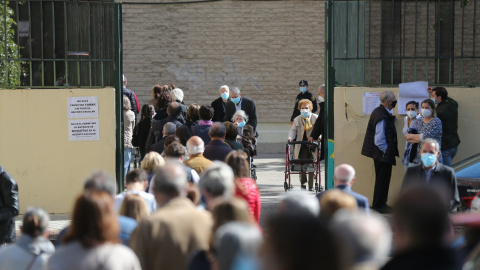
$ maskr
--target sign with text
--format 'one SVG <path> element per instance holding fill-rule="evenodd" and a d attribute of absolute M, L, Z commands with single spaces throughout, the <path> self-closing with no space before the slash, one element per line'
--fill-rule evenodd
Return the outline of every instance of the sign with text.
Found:
<path fill-rule="evenodd" d="M 99 140 L 99 119 L 82 119 L 80 120 L 68 120 L 69 132 L 69 141 L 84 141 Z"/>
<path fill-rule="evenodd" d="M 363 93 L 363 114 L 371 114 L 373 110 L 379 106 L 380 104 L 380 99 L 379 99 L 381 92 L 367 92 Z"/>
<path fill-rule="evenodd" d="M 68 97 L 68 118 L 98 118 L 98 96 L 92 96 L 90 97 Z"/>

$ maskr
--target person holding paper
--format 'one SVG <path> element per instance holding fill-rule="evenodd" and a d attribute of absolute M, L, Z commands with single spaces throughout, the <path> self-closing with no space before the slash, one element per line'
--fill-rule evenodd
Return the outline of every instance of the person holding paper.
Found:
<path fill-rule="evenodd" d="M 417 153 L 413 163 L 418 164 L 421 162 L 420 157 L 420 143 L 429 138 L 435 139 L 437 142 L 441 142 L 442 136 L 442 123 L 440 119 L 435 116 L 435 106 L 434 102 L 430 99 L 425 99 L 421 104 L 421 117 L 413 122 L 410 128 L 412 129 L 416 129 L 418 134 L 406 134 L 405 139 L 409 142 L 418 144 L 417 149 Z M 440 155 L 437 162 L 443 163 L 443 159 L 441 155 Z"/>
<path fill-rule="evenodd" d="M 410 128 L 413 121 L 422 117 L 418 114 L 418 110 L 419 104 L 415 101 L 411 101 L 407 103 L 406 108 L 407 115 L 404 119 L 404 127 L 402 131 L 404 135 L 411 134 L 417 134 L 417 130 L 413 128 Z M 402 162 L 405 166 L 405 170 L 409 164 L 413 162 L 413 160 L 416 156 L 417 150 L 417 144 L 411 143 L 407 141 L 403 158 Z"/>
<path fill-rule="evenodd" d="M 387 204 L 388 194 L 392 170 L 392 165 L 396 165 L 396 156 L 399 156 L 397 137 L 397 133 L 395 125 L 395 116 L 393 116 L 393 108 L 396 106 L 397 100 L 393 92 L 389 91 L 381 92 L 379 97 L 381 104 L 372 111 L 367 128 L 361 154 L 374 159 L 375 173 L 375 185 L 372 205 L 372 209 L 382 213 L 390 212 L 391 208 Z"/>

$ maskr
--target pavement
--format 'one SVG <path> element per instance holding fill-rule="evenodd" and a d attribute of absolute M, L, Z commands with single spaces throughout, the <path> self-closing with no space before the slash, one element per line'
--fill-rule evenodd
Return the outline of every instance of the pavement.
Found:
<path fill-rule="evenodd" d="M 264 225 L 269 216 L 277 212 L 278 204 L 285 192 L 283 185 L 285 178 L 285 154 L 261 154 L 255 158 L 253 164 L 257 165 L 257 183 L 261 196 L 262 203 L 261 212 L 260 225 Z M 48 228 L 50 232 L 50 239 L 55 240 L 59 232 L 64 228 L 70 224 L 71 213 L 64 213 L 62 214 L 50 214 L 51 221 Z M 291 182 L 294 187 L 293 191 L 300 189 L 299 183 L 297 175 L 291 175 Z M 23 215 L 16 216 L 16 222 L 17 236 L 20 236 L 20 228 L 23 219 Z M 324 174 L 323 161 L 321 166 L 322 180 Z M 312 197 L 314 193 L 312 192 Z"/>

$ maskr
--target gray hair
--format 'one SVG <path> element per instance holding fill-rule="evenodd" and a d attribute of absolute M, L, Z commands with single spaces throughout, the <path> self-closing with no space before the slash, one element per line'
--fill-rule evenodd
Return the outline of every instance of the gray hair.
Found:
<path fill-rule="evenodd" d="M 319 88 L 321 92 L 323 95 L 325 92 L 325 84 L 322 84 L 322 86 L 321 84 Z"/>
<path fill-rule="evenodd" d="M 124 95 L 123 98 L 123 110 L 130 110 L 132 109 L 131 104 L 131 103 L 128 97 Z"/>
<path fill-rule="evenodd" d="M 381 103 L 384 103 L 388 101 L 389 100 L 394 100 L 395 98 L 395 94 L 391 91 L 386 91 L 382 92 L 379 96 L 379 100 L 380 98 Z"/>
<path fill-rule="evenodd" d="M 285 194 L 280 203 L 279 207 L 281 212 L 286 213 L 308 213 L 316 217 L 318 217 L 320 213 L 320 207 L 319 200 L 314 196 L 307 192 L 303 191 L 296 191 L 292 192 L 289 192 Z"/>
<path fill-rule="evenodd" d="M 333 230 L 335 230 L 343 241 L 346 247 L 350 248 L 352 253 L 354 262 L 358 263 L 366 260 L 367 259 L 380 267 L 385 261 L 390 252 L 392 239 L 392 231 L 387 221 L 382 217 L 374 213 L 367 214 L 363 212 L 358 212 L 352 213 L 351 211 L 339 210 L 333 217 L 331 226 Z"/>
<path fill-rule="evenodd" d="M 32 237 L 36 237 L 41 235 L 47 230 L 50 219 L 49 215 L 43 208 L 37 207 L 28 207 L 26 212 L 23 218 L 22 233 L 26 234 Z"/>
<path fill-rule="evenodd" d="M 235 262 L 243 256 L 257 258 L 260 247 L 263 243 L 262 234 L 256 225 L 240 222 L 230 222 L 223 225 L 216 231 L 213 245 L 217 252 L 216 256 L 218 260 L 219 269 L 231 269 Z"/>
<path fill-rule="evenodd" d="M 163 132 L 165 137 L 169 135 L 171 135 L 175 134 L 176 130 L 176 126 L 175 124 L 171 122 L 167 122 L 163 127 Z"/>
<path fill-rule="evenodd" d="M 232 170 L 230 166 L 220 161 L 214 161 L 204 172 L 200 179 L 198 184 L 199 188 L 202 192 L 207 191 L 212 197 L 224 197 L 229 198 L 233 195 L 234 187 L 234 175 Z"/>
<path fill-rule="evenodd" d="M 355 176 L 355 169 L 350 165 L 346 164 L 342 164 L 338 166 L 335 169 L 334 173 L 335 177 L 338 181 L 350 184 Z"/>
<path fill-rule="evenodd" d="M 220 122 L 216 122 L 210 127 L 209 132 L 210 137 L 215 138 L 221 138 L 225 137 L 226 133 L 226 128 L 224 124 Z"/>
<path fill-rule="evenodd" d="M 185 196 L 185 188 L 187 184 L 187 176 L 185 171 L 182 167 L 180 163 L 175 161 L 167 161 L 165 165 L 156 171 L 154 177 L 155 178 L 150 181 L 154 181 L 153 186 L 153 190 L 159 193 L 174 197 L 181 196 Z"/>
<path fill-rule="evenodd" d="M 173 88 L 175 89 L 171 90 L 170 94 L 171 94 L 174 100 L 183 101 L 184 95 L 184 93 L 182 89 L 178 88 Z"/>
<path fill-rule="evenodd" d="M 231 120 L 232 122 L 236 122 L 235 119 L 236 116 L 238 115 L 242 116 L 246 123 L 247 122 L 248 122 L 249 117 L 248 116 L 245 112 L 244 110 L 237 110 L 234 114 Z"/>
<path fill-rule="evenodd" d="M 205 152 L 204 151 L 204 145 L 203 141 L 200 145 L 193 145 L 190 140 L 188 141 L 187 142 L 187 150 L 189 155 L 194 155 Z"/>
<path fill-rule="evenodd" d="M 230 92 L 238 95 L 239 93 L 240 95 L 240 91 L 241 92 L 239 87 L 233 87 L 230 91 Z"/>
<path fill-rule="evenodd" d="M 435 149 L 437 153 L 438 152 L 440 151 L 440 146 L 438 141 L 432 138 L 427 138 L 423 140 L 421 144 L 421 148 L 423 148 L 423 145 L 427 143 L 430 143 L 435 145 Z"/>
<path fill-rule="evenodd" d="M 228 86 L 226 85 L 222 85 L 219 89 L 219 93 L 221 94 L 222 93 L 222 89 L 226 89 L 226 92 L 229 93 L 230 91 Z"/>
<path fill-rule="evenodd" d="M 104 171 L 98 171 L 94 173 L 93 172 L 92 176 L 87 179 L 84 184 L 84 191 L 88 191 L 89 190 L 105 192 L 109 193 L 112 197 L 114 197 L 116 193 L 116 186 L 115 182 L 111 176 L 109 174 Z"/>

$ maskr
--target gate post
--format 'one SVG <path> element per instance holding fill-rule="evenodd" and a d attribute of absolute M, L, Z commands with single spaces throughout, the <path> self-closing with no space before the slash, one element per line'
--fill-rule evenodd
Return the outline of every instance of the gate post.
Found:
<path fill-rule="evenodd" d="M 114 80 L 114 85 L 116 92 L 115 96 L 116 98 L 115 102 L 116 124 L 116 158 L 115 167 L 117 190 L 118 193 L 124 189 L 124 181 L 123 177 L 124 173 L 123 140 L 124 135 L 123 128 L 123 56 L 122 33 L 122 8 L 121 3 L 114 3 L 115 23 L 115 47 Z"/>
<path fill-rule="evenodd" d="M 332 25 L 333 21 L 333 9 L 334 1 L 325 1 L 325 8 L 326 19 L 325 26 L 325 68 L 326 72 L 325 76 L 326 82 L 326 90 L 324 124 L 325 122 L 323 135 L 324 145 L 325 175 L 325 188 L 326 190 L 334 188 L 333 173 L 334 175 L 334 100 L 335 72 L 333 65 L 333 47 L 332 33 L 333 29 Z"/>

